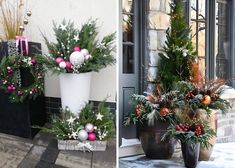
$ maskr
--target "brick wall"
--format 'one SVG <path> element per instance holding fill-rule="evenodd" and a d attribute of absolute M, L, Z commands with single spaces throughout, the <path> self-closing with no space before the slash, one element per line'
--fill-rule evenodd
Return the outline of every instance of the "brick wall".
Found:
<path fill-rule="evenodd" d="M 168 14 L 170 12 L 169 1 L 171 0 L 149 0 L 147 3 L 147 10 L 146 14 L 147 22 L 147 29 L 146 27 L 147 33 L 147 59 L 146 80 L 147 82 L 145 87 L 146 87 L 147 92 L 151 92 L 153 91 L 155 87 L 154 82 L 156 78 L 157 70 L 157 66 L 159 50 L 162 46 L 166 40 L 166 36 L 165 32 L 166 30 L 169 26 L 169 20 L 170 18 Z"/>
<path fill-rule="evenodd" d="M 227 90 L 226 89 L 224 96 L 223 94 L 223 98 L 224 98 L 230 101 L 232 107 L 233 108 L 229 109 L 228 113 L 224 114 L 223 114 L 220 112 L 218 112 L 217 133 L 217 142 L 230 142 L 235 141 L 235 89 L 231 89 L 231 88 Z"/>

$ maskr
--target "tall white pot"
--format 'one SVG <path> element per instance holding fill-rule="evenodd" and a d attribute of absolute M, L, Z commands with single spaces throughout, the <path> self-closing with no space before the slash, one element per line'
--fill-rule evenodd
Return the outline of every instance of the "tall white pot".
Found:
<path fill-rule="evenodd" d="M 64 110 L 67 105 L 72 112 L 77 115 L 80 111 L 85 105 L 89 100 L 90 93 L 91 73 L 91 72 L 87 73 L 83 73 L 77 74 L 68 73 L 60 74 L 60 87 L 61 97 L 62 107 Z"/>

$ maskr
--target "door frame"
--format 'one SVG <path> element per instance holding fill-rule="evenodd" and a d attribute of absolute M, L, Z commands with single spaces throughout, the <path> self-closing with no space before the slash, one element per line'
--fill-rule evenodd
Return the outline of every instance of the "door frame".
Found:
<path fill-rule="evenodd" d="M 143 92 L 147 87 L 147 83 L 146 79 L 147 75 L 147 69 L 148 65 L 147 60 L 145 56 L 147 51 L 146 48 L 146 40 L 147 36 L 146 27 L 146 16 L 147 18 L 146 11 L 146 3 L 148 3 L 144 0 L 132 0 L 138 2 L 138 4 L 134 6 L 138 16 L 137 20 L 136 20 L 138 28 L 137 29 L 138 33 L 135 33 L 135 37 L 137 37 L 138 53 L 138 55 L 139 53 L 137 65 L 138 64 L 137 72 L 138 70 L 138 82 L 139 88 L 138 86 L 138 91 L 135 92 L 138 94 L 142 94 Z M 122 1 L 119 1 L 118 4 L 119 9 L 118 10 L 118 36 L 117 41 L 118 39 L 118 50 L 117 50 L 119 58 L 121 58 L 123 53 L 122 34 L 123 33 L 122 28 L 122 15 L 123 17 L 122 8 Z M 118 101 L 117 105 L 119 113 L 119 121 L 117 121 L 119 130 L 118 135 L 119 143 L 119 147 L 121 144 L 121 138 L 122 132 L 121 128 L 123 123 L 122 122 L 122 116 L 122 112 L 120 108 L 120 88 L 120 83 L 118 83 L 117 88 Z M 117 73 L 118 71 L 117 77 L 119 78 L 122 70 L 121 61 L 122 60 L 118 59 L 117 64 L 118 64 L 118 68 Z M 137 135 L 136 139 L 138 137 L 138 133 Z"/>

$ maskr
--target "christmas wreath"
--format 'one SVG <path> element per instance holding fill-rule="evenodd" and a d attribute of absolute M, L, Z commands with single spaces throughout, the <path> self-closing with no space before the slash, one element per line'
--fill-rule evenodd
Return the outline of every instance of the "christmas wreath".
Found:
<path fill-rule="evenodd" d="M 39 95 L 43 93 L 44 89 L 44 74 L 45 70 L 43 66 L 43 61 L 44 59 L 39 55 L 32 57 L 16 55 L 13 56 L 5 57 L 3 57 L 3 58 L 0 65 L 0 88 L 4 90 L 9 94 L 9 98 L 11 102 L 22 102 L 26 99 L 34 99 Z M 29 86 L 24 86 L 21 80 L 21 75 L 23 71 L 27 71 L 32 75 L 33 79 L 33 83 Z"/>

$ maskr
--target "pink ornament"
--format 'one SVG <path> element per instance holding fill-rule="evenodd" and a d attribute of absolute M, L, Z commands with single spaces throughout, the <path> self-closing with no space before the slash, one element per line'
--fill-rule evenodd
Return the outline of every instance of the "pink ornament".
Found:
<path fill-rule="evenodd" d="M 42 74 L 40 73 L 37 74 L 38 78 L 42 78 Z"/>
<path fill-rule="evenodd" d="M 80 48 L 79 47 L 75 47 L 74 46 L 73 51 L 80 51 Z"/>
<path fill-rule="evenodd" d="M 92 58 L 93 57 L 89 54 L 85 56 L 85 60 L 88 60 Z"/>
<path fill-rule="evenodd" d="M 94 133 L 89 133 L 88 138 L 89 141 L 95 141 L 96 139 L 96 134 Z"/>
<path fill-rule="evenodd" d="M 17 89 L 16 88 L 15 86 L 12 86 L 12 89 L 13 91 Z"/>
<path fill-rule="evenodd" d="M 12 86 L 8 86 L 7 89 L 9 91 L 13 90 L 12 89 Z"/>
<path fill-rule="evenodd" d="M 71 62 L 67 61 L 65 62 L 66 64 L 66 69 L 70 70 L 72 66 Z"/>
<path fill-rule="evenodd" d="M 17 94 L 18 96 L 22 96 L 23 95 L 23 91 L 18 91 Z"/>
<path fill-rule="evenodd" d="M 7 72 L 10 74 L 14 72 L 13 71 L 11 68 L 7 68 Z"/>
<path fill-rule="evenodd" d="M 31 62 L 34 66 L 36 63 L 37 63 L 35 59 L 32 59 Z"/>
<path fill-rule="evenodd" d="M 64 59 L 60 57 L 57 57 L 59 58 L 55 58 L 57 59 L 55 60 L 57 64 L 58 64 L 64 61 Z"/>
<path fill-rule="evenodd" d="M 85 129 L 88 133 L 92 133 L 94 129 L 94 125 L 90 123 L 88 123 L 85 125 Z"/>

